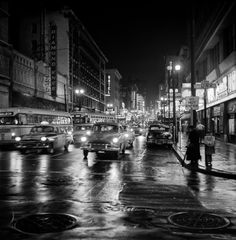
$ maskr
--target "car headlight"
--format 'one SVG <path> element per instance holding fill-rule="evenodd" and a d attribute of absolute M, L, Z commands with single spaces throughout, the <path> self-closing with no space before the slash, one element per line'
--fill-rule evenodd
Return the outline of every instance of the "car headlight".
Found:
<path fill-rule="evenodd" d="M 123 135 L 127 138 L 129 137 L 129 134 L 125 133 L 127 134 Z"/>
<path fill-rule="evenodd" d="M 47 140 L 47 137 L 43 136 L 42 138 L 41 136 L 41 141 L 44 142 Z"/>
<path fill-rule="evenodd" d="M 21 137 L 16 137 L 15 140 L 16 141 L 18 142 L 21 141 Z"/>
<path fill-rule="evenodd" d="M 86 142 L 87 141 L 87 137 L 83 136 L 82 138 L 81 136 L 81 142 Z"/>
<path fill-rule="evenodd" d="M 113 143 L 117 143 L 118 142 L 118 138 L 113 138 L 112 141 Z"/>
<path fill-rule="evenodd" d="M 89 136 L 91 135 L 91 131 L 88 130 L 86 133 L 86 135 L 90 135 Z"/>
<path fill-rule="evenodd" d="M 12 132 L 11 135 L 13 137 L 15 137 L 15 132 Z"/>
<path fill-rule="evenodd" d="M 133 132 L 134 131 L 131 127 L 130 131 Z"/>
<path fill-rule="evenodd" d="M 68 131 L 68 135 L 72 135 L 72 131 Z"/>

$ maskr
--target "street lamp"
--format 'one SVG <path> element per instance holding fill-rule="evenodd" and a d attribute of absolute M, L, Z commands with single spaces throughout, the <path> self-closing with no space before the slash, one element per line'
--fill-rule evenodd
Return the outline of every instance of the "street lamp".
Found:
<path fill-rule="evenodd" d="M 176 109 L 175 94 L 175 85 L 176 85 L 174 80 L 175 80 L 173 77 L 173 117 L 175 132 L 175 139 L 177 143 L 178 141 L 178 126 L 176 120 L 177 120 L 176 117 Z M 176 79 L 178 83 L 179 80 L 179 71 L 181 70 L 181 66 L 180 64 L 176 64 L 174 68 L 176 73 Z"/>
<path fill-rule="evenodd" d="M 81 111 L 82 104 L 81 100 L 81 96 L 85 93 L 85 90 L 81 88 L 82 89 L 75 89 L 75 94 L 78 95 L 78 99 L 79 111 Z"/>
<path fill-rule="evenodd" d="M 176 73 L 177 79 L 178 82 L 178 73 L 181 69 L 181 65 L 176 63 L 175 65 L 171 60 L 169 63 L 169 66 L 167 66 L 167 70 L 169 71 L 169 74 L 172 81 L 173 97 L 173 120 L 174 136 L 174 141 L 178 140 L 177 139 L 177 133 L 176 135 L 177 131 L 175 130 L 177 130 L 176 117 L 176 113 L 175 92 L 175 75 Z"/>

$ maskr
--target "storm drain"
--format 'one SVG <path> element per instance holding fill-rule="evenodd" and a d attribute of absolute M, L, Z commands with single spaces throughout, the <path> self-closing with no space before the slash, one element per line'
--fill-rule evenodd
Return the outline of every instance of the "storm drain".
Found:
<path fill-rule="evenodd" d="M 76 226 L 77 224 L 77 218 L 71 215 L 67 214 L 61 214 L 43 213 L 41 214 L 37 214 L 29 215 L 15 221 L 13 225 L 15 229 L 21 232 L 28 234 L 40 234 L 58 232 L 64 231 L 72 228 Z"/>
<path fill-rule="evenodd" d="M 198 211 L 191 211 L 189 212 L 182 212 L 171 215 L 168 218 L 169 222 L 174 225 L 180 228 L 186 229 L 194 231 L 201 231 L 218 230 L 222 229 L 226 227 L 231 223 L 228 219 L 215 214 Z"/>

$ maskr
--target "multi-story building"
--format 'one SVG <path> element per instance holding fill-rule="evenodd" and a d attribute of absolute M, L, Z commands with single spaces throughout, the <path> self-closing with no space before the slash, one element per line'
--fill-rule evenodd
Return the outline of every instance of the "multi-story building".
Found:
<path fill-rule="evenodd" d="M 71 9 L 61 9 L 56 11 L 42 10 L 40 14 L 34 14 L 34 16 L 22 16 L 19 25 L 19 34 L 18 45 L 19 51 L 34 59 L 41 60 L 50 66 L 51 71 L 50 88 L 50 95 L 58 103 L 61 93 L 66 92 L 66 100 L 68 104 L 69 110 L 73 110 L 75 106 L 82 103 L 82 108 L 103 111 L 105 110 L 105 67 L 107 59 L 99 48 L 86 29 Z M 79 96 L 75 94 L 75 90 L 84 88 L 84 96 Z M 60 81 L 59 76 L 64 76 L 67 80 L 64 85 L 61 85 L 59 90 Z"/>
<path fill-rule="evenodd" d="M 207 129 L 213 132 L 217 136 L 227 141 L 236 143 L 236 34 L 236 20 L 235 22 L 236 6 L 235 1 L 216 1 L 213 5 L 206 2 L 205 5 L 198 6 L 196 10 L 195 29 L 195 34 L 196 38 L 195 45 L 195 61 L 196 79 L 206 91 L 206 108 L 202 105 L 197 112 L 199 120 L 206 124 Z"/>
<path fill-rule="evenodd" d="M 123 78 L 117 69 L 107 69 L 106 72 L 106 98 L 107 110 L 108 112 L 112 110 L 115 114 L 120 114 L 120 108 L 122 107 L 121 103 L 120 92 L 120 80 Z"/>
<path fill-rule="evenodd" d="M 12 48 L 8 41 L 9 41 L 8 37 L 9 33 L 8 32 L 8 28 L 9 24 L 8 23 L 9 19 L 8 6 L 7 1 L 1 1 L 0 4 L 0 107 L 7 107 L 10 105 L 11 97 L 11 75 L 12 69 L 11 71 L 12 55 Z"/>

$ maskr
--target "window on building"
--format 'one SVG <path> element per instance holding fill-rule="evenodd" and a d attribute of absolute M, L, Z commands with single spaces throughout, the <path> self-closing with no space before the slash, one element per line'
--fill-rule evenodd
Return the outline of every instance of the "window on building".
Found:
<path fill-rule="evenodd" d="M 209 69 L 210 72 L 217 67 L 220 62 L 219 47 L 219 43 L 218 43 L 211 49 L 210 54 Z"/>
<path fill-rule="evenodd" d="M 31 45 L 33 54 L 34 53 L 37 51 L 37 40 L 32 40 Z"/>
<path fill-rule="evenodd" d="M 226 58 L 234 49 L 234 38 L 233 33 L 234 33 L 233 29 L 233 25 L 230 25 L 224 29 L 223 34 L 223 57 Z"/>
<path fill-rule="evenodd" d="M 32 33 L 35 34 L 37 33 L 37 25 L 38 24 L 34 23 L 32 25 Z"/>

